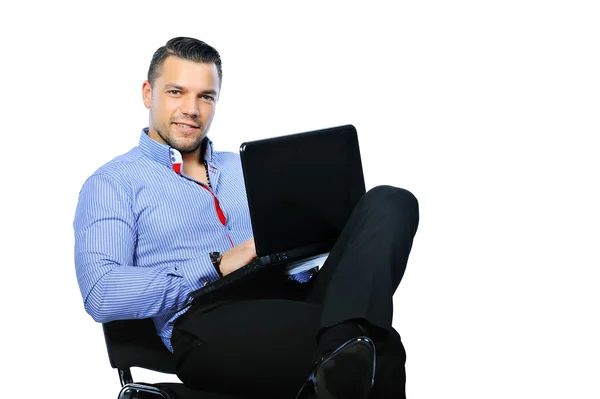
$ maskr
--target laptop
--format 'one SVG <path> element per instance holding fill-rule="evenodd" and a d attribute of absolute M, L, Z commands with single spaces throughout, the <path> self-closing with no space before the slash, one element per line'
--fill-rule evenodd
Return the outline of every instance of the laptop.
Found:
<path fill-rule="evenodd" d="M 305 268 L 311 267 L 310 261 L 320 256 L 324 257 L 330 252 L 358 201 L 365 192 L 365 186 L 356 128 L 352 124 L 330 128 L 246 142 L 240 146 L 240 154 L 257 256 L 252 262 L 192 293 L 194 299 L 247 280 L 249 276 L 261 270 L 280 268 L 283 274 L 287 266 L 294 265 L 295 271 L 302 270 L 302 262 L 306 263 Z"/>

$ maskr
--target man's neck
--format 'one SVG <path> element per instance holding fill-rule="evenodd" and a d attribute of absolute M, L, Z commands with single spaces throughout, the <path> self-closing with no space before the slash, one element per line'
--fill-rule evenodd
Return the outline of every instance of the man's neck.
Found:
<path fill-rule="evenodd" d="M 208 180 L 206 176 L 206 169 L 203 161 L 200 155 L 200 149 L 191 153 L 182 154 L 183 164 L 183 170 L 184 174 L 196 180 L 208 185 Z"/>
<path fill-rule="evenodd" d="M 190 168 L 195 169 L 199 167 L 204 165 L 203 160 L 200 154 L 201 150 L 200 148 L 195 151 L 188 153 L 182 153 L 183 167 L 185 172 L 187 173 L 187 169 Z"/>

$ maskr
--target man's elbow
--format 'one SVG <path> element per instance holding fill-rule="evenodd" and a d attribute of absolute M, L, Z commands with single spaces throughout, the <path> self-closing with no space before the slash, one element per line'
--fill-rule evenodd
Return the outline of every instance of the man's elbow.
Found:
<path fill-rule="evenodd" d="M 108 312 L 106 312 L 106 309 L 103 309 L 102 304 L 95 301 L 88 300 L 84 302 L 84 308 L 88 314 L 92 317 L 93 320 L 99 323 L 104 323 L 116 320 L 116 317 Z"/>

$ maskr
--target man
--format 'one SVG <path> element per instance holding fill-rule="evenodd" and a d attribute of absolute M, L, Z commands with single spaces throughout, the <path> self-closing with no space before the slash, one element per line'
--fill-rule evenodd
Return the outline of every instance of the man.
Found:
<path fill-rule="evenodd" d="M 375 187 L 362 197 L 321 269 L 291 276 L 275 273 L 261 275 L 210 304 L 191 300 L 189 293 L 239 268 L 256 258 L 240 161 L 238 154 L 215 151 L 207 136 L 219 97 L 222 78 L 221 59 L 215 48 L 193 38 L 174 38 L 155 52 L 142 91 L 144 104 L 149 110 L 149 128 L 142 130 L 139 146 L 105 164 L 83 184 L 74 220 L 76 271 L 86 311 L 99 323 L 119 319 L 152 318 L 159 336 L 178 359 L 177 375 L 189 387 L 247 397 L 300 398 L 405 398 L 405 352 L 397 332 L 392 327 L 392 297 L 403 275 L 418 223 L 418 205 L 414 196 L 405 190 L 388 186 Z"/>

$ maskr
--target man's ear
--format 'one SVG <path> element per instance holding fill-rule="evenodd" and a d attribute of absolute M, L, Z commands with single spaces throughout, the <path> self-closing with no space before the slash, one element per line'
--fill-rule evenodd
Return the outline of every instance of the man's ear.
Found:
<path fill-rule="evenodd" d="M 146 108 L 149 109 L 151 108 L 152 94 L 152 88 L 150 83 L 148 80 L 144 81 L 142 89 L 143 101 Z"/>

